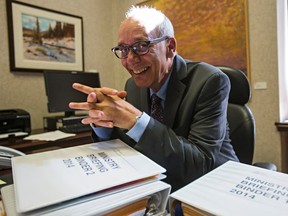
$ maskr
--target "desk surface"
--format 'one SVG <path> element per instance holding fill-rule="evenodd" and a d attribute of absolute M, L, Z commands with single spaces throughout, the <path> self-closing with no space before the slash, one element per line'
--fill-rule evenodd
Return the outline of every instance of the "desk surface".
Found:
<path fill-rule="evenodd" d="M 288 122 L 276 122 L 275 124 L 279 132 L 280 131 L 288 131 Z"/>
<path fill-rule="evenodd" d="M 60 148 L 70 147 L 83 144 L 87 144 L 93 142 L 91 135 L 91 134 L 90 130 L 89 132 L 83 132 L 75 135 L 75 136 L 62 139 L 54 141 L 49 141 L 27 140 L 23 140 L 23 138 L 16 137 L 12 137 L 3 139 L 0 140 L 0 145 L 16 149 L 23 152 L 27 154 L 32 153 L 40 152 Z M 32 134 L 42 133 L 45 132 L 43 129 L 32 130 Z"/>
<path fill-rule="evenodd" d="M 275 124 L 280 134 L 281 142 L 281 171 L 285 173 L 288 173 L 288 122 L 276 122 Z"/>

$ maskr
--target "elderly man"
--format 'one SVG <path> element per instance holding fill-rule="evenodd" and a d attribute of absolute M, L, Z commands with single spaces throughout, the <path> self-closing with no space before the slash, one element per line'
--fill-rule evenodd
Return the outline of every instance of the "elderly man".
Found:
<path fill-rule="evenodd" d="M 94 124 L 93 135 L 95 141 L 119 138 L 162 166 L 167 170 L 165 182 L 171 184 L 173 192 L 229 160 L 238 161 L 229 138 L 229 129 L 227 121 L 227 110 L 230 85 L 228 77 L 217 68 L 205 63 L 185 60 L 176 52 L 177 44 L 174 34 L 174 29 L 169 19 L 161 12 L 153 8 L 132 6 L 126 14 L 126 18 L 120 25 L 118 37 L 118 45 L 112 50 L 132 77 L 126 82 L 125 91 L 119 91 L 109 88 L 94 88 L 77 84 L 73 85 L 75 89 L 88 94 L 87 102 L 79 103 L 70 103 L 70 107 L 76 109 L 89 110 L 89 117 L 82 120 L 83 124 Z"/>

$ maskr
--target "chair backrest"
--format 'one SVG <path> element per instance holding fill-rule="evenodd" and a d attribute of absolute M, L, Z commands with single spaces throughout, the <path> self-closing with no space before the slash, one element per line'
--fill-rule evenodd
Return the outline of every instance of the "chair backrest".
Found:
<path fill-rule="evenodd" d="M 231 142 L 240 162 L 248 164 L 252 164 L 254 152 L 255 138 L 255 123 L 253 115 L 250 109 L 246 104 L 250 99 L 251 94 L 250 85 L 249 81 L 246 76 L 241 70 L 225 66 L 216 66 L 221 70 L 230 78 L 231 88 L 229 96 L 228 114 L 228 121 L 230 129 L 230 136 Z"/>

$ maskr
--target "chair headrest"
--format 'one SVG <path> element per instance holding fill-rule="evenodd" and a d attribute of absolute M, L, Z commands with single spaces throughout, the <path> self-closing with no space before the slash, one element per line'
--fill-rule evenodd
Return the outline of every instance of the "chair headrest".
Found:
<path fill-rule="evenodd" d="M 232 103 L 242 105 L 246 104 L 250 99 L 251 95 L 251 92 L 249 80 L 248 81 L 247 77 L 241 70 L 233 68 L 226 66 L 215 66 L 218 68 L 222 71 L 229 77 L 231 85 L 231 88 L 229 98 L 229 103 Z"/>

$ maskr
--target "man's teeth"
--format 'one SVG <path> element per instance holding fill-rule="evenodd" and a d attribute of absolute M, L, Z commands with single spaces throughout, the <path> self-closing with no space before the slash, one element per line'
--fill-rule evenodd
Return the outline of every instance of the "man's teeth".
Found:
<path fill-rule="evenodd" d="M 134 70 L 133 73 L 138 74 L 142 73 L 144 71 L 148 69 L 146 68 L 144 68 L 140 70 Z"/>

